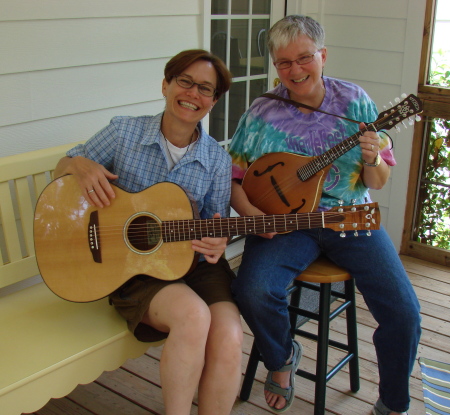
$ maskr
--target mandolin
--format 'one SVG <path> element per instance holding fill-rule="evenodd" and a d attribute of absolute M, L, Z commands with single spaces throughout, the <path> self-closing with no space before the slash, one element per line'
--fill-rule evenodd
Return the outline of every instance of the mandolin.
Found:
<path fill-rule="evenodd" d="M 285 152 L 276 152 L 263 155 L 252 163 L 244 176 L 242 186 L 251 203 L 267 214 L 285 213 L 311 212 L 316 210 L 322 194 L 322 187 L 333 162 L 338 158 L 359 144 L 359 137 L 363 135 L 365 131 L 359 131 L 341 142 L 318 157 L 311 157 Z M 417 97 L 411 94 L 393 107 L 380 113 L 376 121 L 367 125 L 367 130 L 371 131 L 388 130 L 407 119 L 412 121 L 411 117 L 422 112 L 422 103 Z"/>
<path fill-rule="evenodd" d="M 158 183 L 138 193 L 129 193 L 114 186 L 116 196 L 108 207 L 100 209 L 89 204 L 84 197 L 74 177 L 67 175 L 53 181 L 44 189 L 37 202 L 34 219 L 34 239 L 37 262 L 44 281 L 53 292 L 64 299 L 76 302 L 87 302 L 97 300 L 108 295 L 135 275 L 142 274 L 165 280 L 174 280 L 183 277 L 195 266 L 199 254 L 192 250 L 190 241 L 204 237 L 220 237 L 273 232 L 286 232 L 299 229 L 326 228 L 341 232 L 341 236 L 345 236 L 345 231 L 365 230 L 370 236 L 371 230 L 379 229 L 379 210 L 376 203 L 361 205 L 337 207 L 325 212 L 268 215 L 226 218 L 199 219 L 194 204 L 184 190 L 176 184 L 168 182 Z"/>

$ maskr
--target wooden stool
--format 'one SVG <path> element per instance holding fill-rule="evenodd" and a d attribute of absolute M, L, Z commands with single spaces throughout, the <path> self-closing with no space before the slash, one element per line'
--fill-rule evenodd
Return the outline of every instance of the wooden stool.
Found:
<path fill-rule="evenodd" d="M 291 330 L 292 336 L 298 335 L 317 341 L 316 368 L 315 374 L 300 369 L 296 370 L 296 375 L 311 380 L 315 382 L 315 404 L 314 415 L 321 415 L 325 413 L 326 384 L 345 364 L 349 363 L 350 381 L 350 387 L 353 392 L 358 391 L 360 386 L 359 375 L 355 291 L 354 282 L 350 274 L 324 257 L 320 257 L 311 264 L 306 270 L 295 279 L 292 287 L 289 309 L 291 320 Z M 240 395 L 241 400 L 248 400 L 258 364 L 260 360 L 260 354 L 254 341 Z M 346 311 L 347 334 L 347 344 L 329 339 L 329 331 L 330 321 L 343 312 Z M 313 312 L 300 307 L 302 287 L 319 292 L 319 301 L 318 312 Z M 340 349 L 346 352 L 345 356 L 329 371 L 327 366 L 328 362 L 328 349 L 329 345 Z M 317 334 L 305 331 L 300 328 L 304 321 L 297 324 L 298 316 L 318 321 L 318 330 Z M 342 298 L 344 302 L 332 312 L 330 312 L 332 297 Z M 336 282 L 344 282 L 345 288 L 343 292 L 333 290 L 331 284 Z"/>

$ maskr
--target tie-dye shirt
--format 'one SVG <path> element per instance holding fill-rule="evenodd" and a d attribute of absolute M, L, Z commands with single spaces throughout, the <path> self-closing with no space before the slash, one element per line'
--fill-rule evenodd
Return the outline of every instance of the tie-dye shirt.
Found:
<path fill-rule="evenodd" d="M 309 156 L 318 156 L 359 131 L 359 125 L 336 117 L 315 111 L 308 114 L 303 113 L 289 103 L 262 97 L 256 99 L 240 120 L 229 149 L 233 164 L 233 179 L 242 179 L 250 164 L 264 154 L 275 152 L 289 152 Z M 343 200 L 347 206 L 354 198 L 357 204 L 371 202 L 368 190 L 363 183 L 360 175 L 363 167 L 361 148 L 357 145 L 335 160 L 324 182 L 322 195 L 319 205 L 319 210 L 326 210 L 338 205 L 338 200 Z M 367 123 L 374 122 L 378 116 L 376 106 L 364 90 L 355 84 L 324 76 L 326 94 L 320 110 Z M 393 166 L 395 162 L 389 138 L 386 134 L 379 132 L 381 140 L 380 155 L 388 165 Z M 287 89 L 281 84 L 270 92 L 285 98 L 289 98 Z"/>

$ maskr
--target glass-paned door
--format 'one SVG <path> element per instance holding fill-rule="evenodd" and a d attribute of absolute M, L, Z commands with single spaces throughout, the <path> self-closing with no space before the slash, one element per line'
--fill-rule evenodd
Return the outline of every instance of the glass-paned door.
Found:
<path fill-rule="evenodd" d="M 215 106 L 211 112 L 209 122 L 209 134 L 227 148 L 241 116 L 255 98 L 268 90 L 275 73 L 273 69 L 266 45 L 266 34 L 272 24 L 284 16 L 284 1 L 276 0 L 211 0 L 211 51 L 223 59 L 232 73 L 233 77 L 233 83 L 228 93 Z"/>

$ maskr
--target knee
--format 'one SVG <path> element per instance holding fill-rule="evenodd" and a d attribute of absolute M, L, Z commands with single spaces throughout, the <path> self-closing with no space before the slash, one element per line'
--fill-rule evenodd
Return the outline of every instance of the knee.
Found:
<path fill-rule="evenodd" d="M 176 321 L 171 329 L 172 332 L 176 332 L 179 339 L 184 342 L 189 343 L 205 342 L 209 332 L 211 323 L 211 315 L 208 306 L 202 302 L 195 302 L 190 304 L 180 312 Z"/>
<path fill-rule="evenodd" d="M 206 356 L 208 361 L 218 363 L 223 369 L 233 371 L 238 367 L 240 371 L 242 357 L 243 335 L 242 327 L 232 326 L 233 327 L 220 329 L 213 332 L 210 332 L 207 345 Z"/>

